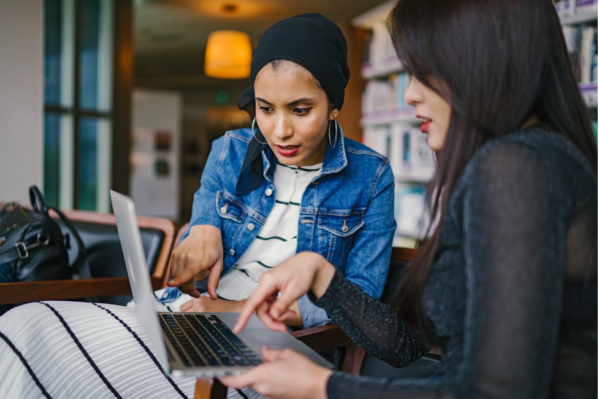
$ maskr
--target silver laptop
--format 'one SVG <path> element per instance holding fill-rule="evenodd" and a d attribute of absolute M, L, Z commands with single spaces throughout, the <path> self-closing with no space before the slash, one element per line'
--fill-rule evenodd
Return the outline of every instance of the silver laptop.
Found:
<path fill-rule="evenodd" d="M 304 344 L 288 334 L 270 331 L 254 314 L 244 330 L 239 334 L 234 334 L 232 330 L 239 313 L 175 313 L 157 312 L 154 307 L 154 299 L 144 253 L 134 205 L 131 198 L 111 190 L 111 198 L 119 235 L 134 299 L 140 320 L 149 337 L 158 360 L 165 372 L 169 372 L 174 376 L 187 376 L 209 378 L 240 373 L 262 362 L 261 348 L 265 345 L 273 349 L 289 348 L 305 355 L 318 364 L 329 368 L 333 365 Z"/>

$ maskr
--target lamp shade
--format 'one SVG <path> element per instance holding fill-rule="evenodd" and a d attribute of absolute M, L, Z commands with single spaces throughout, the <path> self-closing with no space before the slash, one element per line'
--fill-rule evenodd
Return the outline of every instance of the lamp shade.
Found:
<path fill-rule="evenodd" d="M 240 79 L 249 77 L 251 64 L 252 52 L 249 35 L 243 32 L 229 30 L 213 31 L 208 38 L 205 57 L 204 72 L 206 76 L 227 79 Z"/>

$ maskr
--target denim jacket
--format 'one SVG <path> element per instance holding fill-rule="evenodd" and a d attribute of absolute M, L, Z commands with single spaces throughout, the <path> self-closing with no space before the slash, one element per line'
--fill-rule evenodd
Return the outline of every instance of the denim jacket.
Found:
<path fill-rule="evenodd" d="M 312 251 L 320 254 L 344 273 L 347 278 L 375 299 L 380 299 L 387 276 L 396 222 L 394 218 L 394 179 L 388 159 L 359 143 L 344 138 L 342 132 L 335 148 L 327 147 L 321 174 L 314 178 L 303 194 L 298 225 L 297 253 L 304 251 Z M 237 180 L 252 134 L 251 129 L 239 129 L 228 132 L 222 137 L 214 141 L 201 180 L 201 186 L 194 196 L 190 226 L 207 224 L 217 226 L 222 232 L 224 255 L 224 274 L 235 264 L 258 234 L 274 205 L 276 196 L 273 180 L 276 163 L 276 156 L 269 149 L 262 151 L 264 170 L 262 183 L 258 188 L 243 196 L 235 196 Z M 304 328 L 326 324 L 329 320 L 325 311 L 315 306 L 305 295 L 299 302 Z"/>

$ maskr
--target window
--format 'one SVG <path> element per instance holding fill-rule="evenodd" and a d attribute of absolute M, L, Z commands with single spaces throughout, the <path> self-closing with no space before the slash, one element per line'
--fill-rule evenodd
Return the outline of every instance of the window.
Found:
<path fill-rule="evenodd" d="M 109 194 L 112 173 L 111 156 L 113 130 L 112 105 L 114 34 L 114 0 L 44 0 L 45 36 L 44 65 L 45 82 L 44 95 L 44 190 L 48 204 L 68 209 L 74 208 L 104 212 L 110 211 Z"/>

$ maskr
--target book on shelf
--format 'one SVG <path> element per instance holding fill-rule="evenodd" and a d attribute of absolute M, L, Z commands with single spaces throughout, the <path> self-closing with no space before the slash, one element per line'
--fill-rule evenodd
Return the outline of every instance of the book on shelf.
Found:
<path fill-rule="evenodd" d="M 598 78 L 597 73 L 597 28 L 593 26 L 580 26 L 564 25 L 563 30 L 564 36 L 569 54 L 578 80 L 581 83 L 597 82 Z"/>
<path fill-rule="evenodd" d="M 565 17 L 574 15 L 576 8 L 576 0 L 563 0 L 555 2 L 555 6 L 559 16 Z"/>
<path fill-rule="evenodd" d="M 422 185 L 410 184 L 397 184 L 395 191 L 395 216 L 397 225 L 396 236 L 411 237 L 419 239 L 423 237 L 426 220 L 425 211 L 425 203 L 426 187 Z"/>
<path fill-rule="evenodd" d="M 596 13 L 598 9 L 598 1 L 596 0 L 576 0 L 576 4 L 573 13 L 591 13 L 595 12 Z"/>
<path fill-rule="evenodd" d="M 426 183 L 433 175 L 435 166 L 433 157 L 433 153 L 428 146 L 427 141 L 427 136 L 414 127 L 408 124 L 397 124 L 385 125 L 369 126 L 364 129 L 364 144 L 388 158 L 395 178 L 399 181 L 409 181 L 422 183 Z"/>
<path fill-rule="evenodd" d="M 581 69 L 580 82 L 584 83 L 595 82 L 597 81 L 597 27 L 587 27 L 582 30 L 581 39 Z"/>
<path fill-rule="evenodd" d="M 367 40 L 364 46 L 368 48 L 364 50 L 364 63 L 379 64 L 392 57 L 397 57 L 385 21 L 379 21 L 374 24 L 371 33 L 367 36 Z"/>
<path fill-rule="evenodd" d="M 386 80 L 371 80 L 367 83 L 364 91 L 362 100 L 363 112 L 365 114 L 371 113 L 382 110 L 388 110 L 406 107 L 407 105 L 404 99 L 404 93 L 407 88 L 409 81 L 407 73 L 403 72 L 390 75 Z"/>
<path fill-rule="evenodd" d="M 372 31 L 366 31 L 364 35 L 363 44 L 362 63 L 367 65 L 370 61 L 370 52 L 372 40 Z"/>
<path fill-rule="evenodd" d="M 554 1 L 557 13 L 561 17 L 571 17 L 578 14 L 589 14 L 597 11 L 597 0 L 557 0 L 559 1 Z"/>

